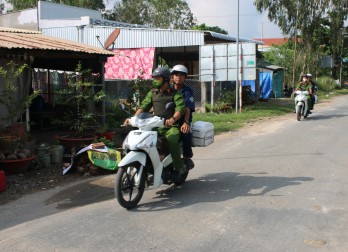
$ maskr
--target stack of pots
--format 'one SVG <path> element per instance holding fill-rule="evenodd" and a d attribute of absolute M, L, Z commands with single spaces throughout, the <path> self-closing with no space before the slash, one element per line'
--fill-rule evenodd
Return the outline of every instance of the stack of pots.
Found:
<path fill-rule="evenodd" d="M 48 145 L 42 144 L 38 146 L 37 147 L 37 159 L 40 163 L 42 165 L 45 167 L 46 167 L 50 166 L 51 162 L 50 153 L 50 149 Z"/>

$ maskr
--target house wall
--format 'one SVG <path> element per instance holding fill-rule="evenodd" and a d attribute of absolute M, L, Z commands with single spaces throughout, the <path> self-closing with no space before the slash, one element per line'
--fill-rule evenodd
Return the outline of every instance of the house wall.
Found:
<path fill-rule="evenodd" d="M 95 10 L 91 10 L 83 8 L 53 3 L 44 1 L 38 1 L 38 7 L 30 9 L 23 10 L 0 15 L 0 26 L 12 28 L 24 29 L 33 30 L 41 30 L 41 28 L 54 27 L 77 26 L 86 25 L 90 23 L 89 19 L 101 19 L 101 13 Z"/>
<path fill-rule="evenodd" d="M 37 9 L 35 8 L 33 9 L 29 9 L 21 11 L 15 12 L 14 12 L 7 14 L 0 15 L 0 26 L 5 27 L 21 29 L 34 30 L 38 30 L 38 26 Z"/>
<path fill-rule="evenodd" d="M 82 16 L 88 16 L 91 18 L 101 19 L 101 14 L 99 11 L 82 8 L 78 7 L 65 5 L 61 4 L 57 4 L 49 2 L 43 1 L 38 1 L 39 18 L 45 20 L 52 20 L 73 19 L 79 18 Z"/>

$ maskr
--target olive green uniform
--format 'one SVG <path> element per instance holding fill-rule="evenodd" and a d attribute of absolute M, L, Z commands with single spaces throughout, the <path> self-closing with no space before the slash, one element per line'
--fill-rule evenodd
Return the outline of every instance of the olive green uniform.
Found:
<path fill-rule="evenodd" d="M 173 116 L 175 112 L 180 112 L 183 116 L 185 108 L 185 102 L 183 97 L 181 93 L 176 91 L 173 89 L 168 87 L 168 89 L 163 92 L 159 92 L 158 90 L 153 90 L 149 91 L 147 95 L 143 101 L 140 107 L 144 112 L 148 112 L 152 107 L 155 115 L 165 117 L 163 118 L 168 119 Z M 170 127 L 166 127 L 158 129 L 159 134 L 165 135 L 168 142 L 169 148 L 172 156 L 174 168 L 180 173 L 183 173 L 184 171 L 183 163 L 181 159 L 181 152 L 179 144 L 180 134 L 180 126 L 179 124 L 180 120 L 178 120 Z M 165 112 L 165 105 L 169 102 L 175 102 L 175 111 Z"/>
<path fill-rule="evenodd" d="M 301 82 L 297 85 L 296 89 L 299 90 L 304 91 L 308 91 L 310 94 L 310 91 L 312 87 L 313 86 L 309 83 L 306 83 L 304 86 Z M 309 94 L 307 98 L 308 108 L 311 109 L 312 109 L 312 104 L 311 97 Z"/>

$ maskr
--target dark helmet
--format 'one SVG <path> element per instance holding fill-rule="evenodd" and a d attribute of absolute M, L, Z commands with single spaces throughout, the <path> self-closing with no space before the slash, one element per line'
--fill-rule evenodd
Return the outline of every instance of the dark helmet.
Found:
<path fill-rule="evenodd" d="M 165 80 L 169 80 L 170 78 L 170 74 L 171 76 L 169 69 L 168 69 L 164 67 L 160 67 L 156 69 L 155 69 L 153 73 L 152 72 L 152 77 L 162 76 L 164 79 Z"/>

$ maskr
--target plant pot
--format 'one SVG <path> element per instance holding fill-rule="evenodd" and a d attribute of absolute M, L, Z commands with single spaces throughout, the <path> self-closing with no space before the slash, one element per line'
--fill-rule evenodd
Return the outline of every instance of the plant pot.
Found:
<path fill-rule="evenodd" d="M 11 174 L 20 173 L 27 171 L 31 164 L 32 160 L 36 158 L 37 157 L 33 156 L 32 157 L 20 159 L 10 160 L 0 160 L 0 169 L 6 172 Z"/>
<path fill-rule="evenodd" d="M 51 164 L 54 164 L 62 162 L 64 153 L 64 146 L 62 145 L 54 145 L 52 146 L 51 146 L 50 150 Z"/>
<path fill-rule="evenodd" d="M 104 132 L 100 134 L 100 137 L 104 137 L 110 141 L 114 141 L 113 140 L 116 134 L 116 132 L 112 131 L 114 132 Z"/>
<path fill-rule="evenodd" d="M 4 134 L 0 136 L 0 151 L 10 150 L 14 148 L 14 143 L 18 141 L 19 138 L 16 136 L 12 134 Z"/>
<path fill-rule="evenodd" d="M 77 148 L 82 148 L 89 145 L 96 139 L 97 139 L 97 136 L 93 134 L 86 134 L 82 136 L 77 136 L 73 134 L 66 134 L 62 135 L 55 135 L 55 137 L 58 141 L 59 139 L 60 144 L 64 146 L 64 147 L 67 152 L 71 152 L 71 149 L 74 148 L 79 149 Z"/>
<path fill-rule="evenodd" d="M 23 147 L 25 149 L 26 149 L 30 150 L 32 154 L 34 154 L 36 150 L 36 140 L 32 138 L 28 138 L 30 139 L 27 139 Z"/>

